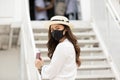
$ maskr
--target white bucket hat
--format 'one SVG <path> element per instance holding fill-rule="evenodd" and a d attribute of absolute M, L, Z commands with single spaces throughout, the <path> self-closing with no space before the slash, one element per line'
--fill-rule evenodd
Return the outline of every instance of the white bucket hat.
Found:
<path fill-rule="evenodd" d="M 48 25 L 50 28 L 50 25 L 55 24 L 61 24 L 66 25 L 71 28 L 73 27 L 71 23 L 69 21 L 65 16 L 53 16 L 50 20 L 49 24 Z"/>

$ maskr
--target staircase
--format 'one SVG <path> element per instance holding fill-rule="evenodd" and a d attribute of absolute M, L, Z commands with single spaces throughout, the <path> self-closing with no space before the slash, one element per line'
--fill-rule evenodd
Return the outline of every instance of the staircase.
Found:
<path fill-rule="evenodd" d="M 90 22 L 76 21 L 70 21 L 73 23 L 74 27 L 72 30 L 77 37 L 79 44 L 81 48 L 81 57 L 80 55 L 82 62 L 82 64 L 78 69 L 76 80 L 117 80 L 113 71 L 109 63 L 109 61 L 105 55 L 105 54 L 101 46 L 100 45 L 99 40 L 98 42 L 97 37 L 94 31 L 93 30 L 92 25 L 91 27 Z M 41 51 L 41 55 L 43 59 L 45 62 L 45 64 L 49 64 L 50 60 L 47 56 L 47 51 L 46 44 L 47 42 L 48 28 L 44 27 L 46 24 L 46 22 L 44 21 L 38 22 L 40 21 L 32 21 L 32 25 L 33 29 L 35 42 L 36 48 L 37 48 Z"/>
<path fill-rule="evenodd" d="M 19 24 L 0 24 L 0 50 L 3 50 L 10 49 L 10 48 L 18 46 L 19 42 L 19 38 L 20 26 Z"/>

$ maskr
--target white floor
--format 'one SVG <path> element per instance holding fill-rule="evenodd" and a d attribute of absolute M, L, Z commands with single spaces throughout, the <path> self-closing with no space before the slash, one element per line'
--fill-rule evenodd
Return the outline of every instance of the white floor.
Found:
<path fill-rule="evenodd" d="M 20 52 L 19 48 L 13 48 L 9 50 L 0 50 L 0 80 L 19 80 L 20 76 Z"/>

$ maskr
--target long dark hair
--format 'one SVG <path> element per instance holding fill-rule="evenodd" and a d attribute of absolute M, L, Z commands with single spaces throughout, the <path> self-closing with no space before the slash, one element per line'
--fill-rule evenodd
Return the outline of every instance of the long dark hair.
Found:
<path fill-rule="evenodd" d="M 79 67 L 81 65 L 80 54 L 80 48 L 78 44 L 76 36 L 74 35 L 73 34 L 70 28 L 71 27 L 66 26 L 68 25 L 62 25 L 64 26 L 66 31 L 65 35 L 68 40 L 72 43 L 75 49 L 76 55 L 76 62 Z M 48 34 L 48 41 L 47 45 L 48 49 L 48 57 L 51 59 L 53 55 L 55 49 L 59 42 L 54 39 L 51 34 L 51 27 L 49 27 Z"/>

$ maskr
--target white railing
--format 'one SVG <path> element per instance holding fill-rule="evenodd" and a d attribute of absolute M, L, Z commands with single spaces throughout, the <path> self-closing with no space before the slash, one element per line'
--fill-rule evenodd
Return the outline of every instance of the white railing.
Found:
<path fill-rule="evenodd" d="M 21 33 L 21 41 L 20 39 L 21 43 L 21 79 L 19 80 L 40 80 L 40 76 L 36 68 L 35 67 L 35 53 L 36 55 L 35 50 L 35 45 L 34 38 L 31 25 L 30 22 L 29 13 L 28 2 L 29 4 L 28 0 L 22 0 L 22 10 L 23 8 L 22 13 L 22 18 Z"/>
<path fill-rule="evenodd" d="M 113 20 L 116 25 L 115 28 L 116 26 L 118 30 L 119 29 L 120 32 L 120 9 L 119 11 L 120 7 L 120 0 L 110 0 L 106 0 L 106 7 L 108 16 L 107 20 L 108 19 L 108 22 L 106 23 L 111 24 L 111 21 L 109 19 L 113 19 L 112 22 Z M 120 80 L 120 71 L 117 71 L 119 70 L 115 68 L 117 68 L 115 63 L 111 63 L 113 62 L 109 63 L 114 67 L 112 68 L 114 72 L 117 79 L 118 80 Z M 107 54 L 109 54 L 108 51 L 107 52 L 106 50 Z M 111 54 L 110 57 L 112 56 Z M 114 1 L 114 3 L 112 2 Z M 118 35 L 117 37 L 119 37 Z M 110 17 L 111 15 L 111 18 Z M 113 34 L 114 34 L 114 33 L 113 32 Z"/>
<path fill-rule="evenodd" d="M 111 15 L 115 22 L 119 27 L 120 29 L 120 11 L 119 13 L 120 9 L 120 3 L 119 5 L 120 0 L 116 0 L 116 3 L 115 0 L 107 0 L 106 1 L 106 5 L 107 9 Z M 114 1 L 114 5 L 113 2 L 113 1 Z M 116 5 L 118 6 L 115 6 Z"/>
<path fill-rule="evenodd" d="M 94 29 L 93 29 L 97 35 L 98 40 L 100 43 L 101 48 L 102 46 L 103 52 L 104 52 L 107 59 L 108 63 L 111 67 L 111 69 L 113 72 L 115 76 L 115 80 L 120 80 L 120 73 L 119 75 L 120 71 L 119 73 L 118 68 L 114 62 L 112 57 L 109 52 L 104 42 L 101 37 L 101 34 L 100 36 L 98 29 L 97 31 L 96 26 L 98 25 L 94 24 L 94 22 L 92 23 L 91 24 Z"/>
<path fill-rule="evenodd" d="M 120 41 L 119 43 L 120 39 L 120 11 L 119 13 L 120 9 L 118 12 L 118 8 L 120 8 L 120 3 L 119 6 L 117 0 L 92 0 L 91 9 L 93 21 L 92 25 L 96 34 L 101 45 L 104 51 L 104 53 L 105 53 L 109 63 L 112 67 L 112 69 L 115 75 L 117 80 L 120 80 L 120 64 L 119 66 L 120 61 L 118 61 L 120 57 L 117 56 L 120 56 L 119 52 L 120 52 L 119 46 L 120 48 Z"/>
<path fill-rule="evenodd" d="M 105 0 L 108 1 L 112 2 L 113 5 L 118 5 L 116 6 L 118 7 L 120 7 L 120 0 Z M 115 7 L 115 6 L 114 6 L 114 7 Z"/>

